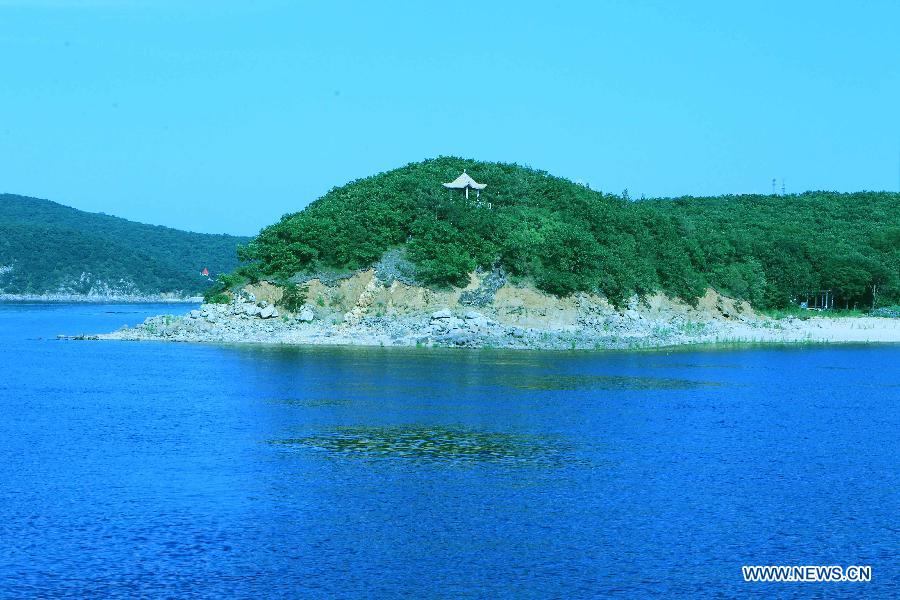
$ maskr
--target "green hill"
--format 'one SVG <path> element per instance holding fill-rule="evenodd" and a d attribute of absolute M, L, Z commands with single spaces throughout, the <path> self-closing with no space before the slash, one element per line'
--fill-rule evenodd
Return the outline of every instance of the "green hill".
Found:
<path fill-rule="evenodd" d="M 0 196 L 0 292 L 10 294 L 38 294 L 62 292 L 77 294 L 101 293 L 105 290 L 122 293 L 140 294 L 175 293 L 183 295 L 195 295 L 204 291 L 210 284 L 198 274 L 204 266 L 214 274 L 233 270 L 238 264 L 235 248 L 248 239 L 234 236 L 200 234 L 138 223 L 102 214 L 87 213 L 46 200 L 6 194 Z"/>
<path fill-rule="evenodd" d="M 578 291 L 599 291 L 617 303 L 635 293 L 642 295 L 658 291 L 693 301 L 710 286 L 763 307 L 786 307 L 810 291 L 832 289 L 838 306 L 869 306 L 898 300 L 900 288 L 900 195 L 891 193 L 862 192 L 849 194 L 816 192 L 787 196 L 735 196 L 632 201 L 628 198 L 599 192 L 538 170 L 514 165 L 443 157 L 409 165 L 335 188 L 299 212 L 286 215 L 238 252 L 246 262 L 239 275 L 285 280 L 295 274 L 323 269 L 363 268 L 374 263 L 390 248 L 404 246 L 420 280 L 432 286 L 463 285 L 472 269 L 502 266 L 511 276 L 533 281 L 539 288 L 562 296 Z M 488 187 L 480 193 L 481 206 L 440 185 L 457 177 L 463 170 Z"/>

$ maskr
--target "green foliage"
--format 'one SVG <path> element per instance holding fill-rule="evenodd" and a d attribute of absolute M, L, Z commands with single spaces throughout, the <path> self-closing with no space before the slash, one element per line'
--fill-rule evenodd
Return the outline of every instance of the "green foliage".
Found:
<path fill-rule="evenodd" d="M 597 288 L 602 270 L 603 249 L 591 233 L 577 226 L 560 223 L 554 223 L 548 228 L 539 247 L 539 263 L 541 268 L 535 273 L 538 286 L 549 292 L 562 296 L 579 291 L 589 291 Z"/>
<path fill-rule="evenodd" d="M 897 194 L 812 192 L 793 196 L 735 196 L 637 201 L 598 192 L 535 169 L 442 156 L 337 187 L 301 211 L 284 217 L 238 251 L 257 277 L 285 279 L 299 272 L 369 267 L 388 249 L 404 244 L 420 279 L 431 286 L 464 286 L 472 269 L 501 265 L 513 276 L 532 280 L 542 289 L 561 296 L 580 291 L 598 291 L 619 305 L 633 294 L 645 295 L 658 290 L 694 303 L 709 286 L 762 307 L 786 307 L 796 303 L 808 290 L 831 289 L 842 308 L 896 302 L 900 295 L 900 199 Z M 491 209 L 440 185 L 455 178 L 464 168 L 475 179 L 488 184 L 479 199 Z"/>
<path fill-rule="evenodd" d="M 476 266 L 471 250 L 467 245 L 463 233 L 446 221 L 441 221 L 429 216 L 416 223 L 415 235 L 409 243 L 407 256 L 417 265 L 417 274 L 426 283 L 439 286 L 457 285 L 463 287 L 468 280 L 468 275 Z"/>
<path fill-rule="evenodd" d="M 289 283 L 283 287 L 283 294 L 278 304 L 291 312 L 296 312 L 300 310 L 307 301 L 308 291 L 308 286 Z"/>
<path fill-rule="evenodd" d="M 205 303 L 222 304 L 226 304 L 230 302 L 232 297 L 228 292 L 234 293 L 251 281 L 243 273 L 245 270 L 245 266 L 241 266 L 232 273 L 225 273 L 219 274 L 214 283 L 204 291 L 203 295 Z"/>
<path fill-rule="evenodd" d="M 787 308 L 804 300 L 807 292 L 831 290 L 835 297 L 835 309 L 862 309 L 895 301 L 900 294 L 900 194 L 863 192 L 858 193 L 809 192 L 787 196 L 726 196 L 714 198 L 686 198 L 638 203 L 639 208 L 670 217 L 676 217 L 691 225 L 690 236 L 700 243 L 700 259 L 694 269 L 701 270 L 713 287 L 764 308 Z"/>
<path fill-rule="evenodd" d="M 211 304 L 227 304 L 231 301 L 231 297 L 227 293 L 221 292 L 212 292 L 208 289 L 204 294 L 204 302 Z"/>
<path fill-rule="evenodd" d="M 869 313 L 873 316 L 889 318 L 900 318 L 900 305 L 893 305 L 878 308 L 874 310 Z"/>
<path fill-rule="evenodd" d="M 241 272 L 243 269 L 239 269 L 232 273 L 224 273 L 219 275 L 216 281 L 221 290 L 228 290 L 235 291 L 251 281 Z"/>
<path fill-rule="evenodd" d="M 247 239 L 233 236 L 191 233 L 163 227 L 141 224 L 110 216 L 84 212 L 45 200 L 5 194 L 0 196 L 0 267 L 14 267 L 0 276 L 0 290 L 7 293 L 42 294 L 64 288 L 72 293 L 86 293 L 99 283 L 144 294 L 180 291 L 185 294 L 198 294 L 209 288 L 210 282 L 199 274 L 204 266 L 214 273 L 230 272 L 238 266 L 236 247 Z"/>

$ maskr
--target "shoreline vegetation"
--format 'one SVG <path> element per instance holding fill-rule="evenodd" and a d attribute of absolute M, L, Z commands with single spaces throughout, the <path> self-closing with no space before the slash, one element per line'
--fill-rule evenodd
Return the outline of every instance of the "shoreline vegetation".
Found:
<path fill-rule="evenodd" d="M 183 341 L 571 349 L 652 347 L 731 342 L 900 342 L 899 320 L 874 316 L 832 317 L 835 308 L 860 316 L 869 309 L 900 304 L 900 195 L 886 192 L 726 196 L 711 198 L 639 199 L 601 192 L 529 167 L 440 156 L 336 187 L 301 211 L 283 217 L 237 250 L 241 264 L 204 292 L 205 304 L 185 317 L 157 316 L 137 327 L 102 336 L 107 339 L 159 339 Z M 801 309 L 826 307 L 826 312 Z"/>

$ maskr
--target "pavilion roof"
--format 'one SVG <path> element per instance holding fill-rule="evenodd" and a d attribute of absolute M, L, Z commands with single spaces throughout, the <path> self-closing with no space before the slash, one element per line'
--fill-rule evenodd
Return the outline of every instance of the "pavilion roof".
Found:
<path fill-rule="evenodd" d="M 442 184 L 444 188 L 453 189 L 462 189 L 469 188 L 477 190 L 481 190 L 485 188 L 487 184 L 481 184 L 472 179 L 464 170 L 463 173 L 451 182 Z"/>

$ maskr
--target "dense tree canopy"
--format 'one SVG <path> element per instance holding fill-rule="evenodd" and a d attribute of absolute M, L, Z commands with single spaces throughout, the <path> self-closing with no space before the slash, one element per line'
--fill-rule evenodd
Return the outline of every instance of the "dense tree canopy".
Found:
<path fill-rule="evenodd" d="M 163 227 L 141 224 L 110 216 L 83 212 L 45 200 L 12 195 L 0 195 L 0 269 L 0 290 L 6 293 L 39 294 L 58 291 L 61 286 L 73 293 L 87 293 L 92 285 L 102 281 L 115 288 L 125 281 L 133 292 L 142 294 L 171 293 L 198 294 L 210 284 L 198 274 L 204 266 L 214 273 L 232 271 L 238 264 L 235 248 L 248 239 L 232 236 L 191 233 Z"/>
<path fill-rule="evenodd" d="M 409 165 L 333 189 L 301 211 L 285 216 L 240 250 L 241 257 L 264 276 L 280 278 L 323 268 L 362 268 L 373 264 L 387 249 L 405 244 L 422 280 L 436 286 L 465 284 L 469 271 L 501 265 L 512 275 L 532 279 L 538 287 L 561 296 L 578 291 L 599 291 L 617 303 L 634 293 L 645 294 L 658 290 L 692 301 L 710 286 L 763 307 L 786 307 L 810 290 L 833 289 L 838 306 L 871 305 L 874 289 L 882 301 L 896 300 L 900 291 L 900 198 L 897 194 L 812 192 L 788 196 L 736 196 L 630 201 L 625 197 L 601 193 L 544 172 L 515 165 L 443 157 Z M 464 170 L 488 187 L 481 192 L 481 205 L 441 186 Z"/>

